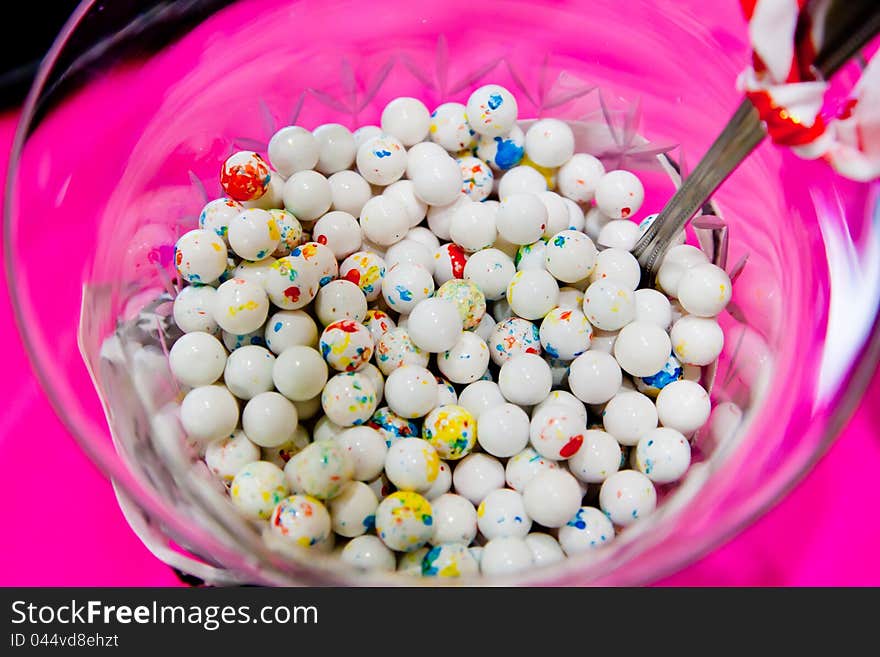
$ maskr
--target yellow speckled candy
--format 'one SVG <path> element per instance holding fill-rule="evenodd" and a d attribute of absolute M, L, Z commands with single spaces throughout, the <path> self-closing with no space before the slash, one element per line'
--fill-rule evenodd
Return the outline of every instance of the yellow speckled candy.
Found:
<path fill-rule="evenodd" d="M 426 418 L 423 427 L 423 438 L 429 442 L 437 451 L 440 457 L 445 460 L 457 460 L 463 458 L 472 450 L 477 438 L 477 422 L 473 415 L 464 407 L 456 405 L 446 405 L 435 408 Z"/>
<path fill-rule="evenodd" d="M 477 561 L 466 546 L 462 544 L 443 544 L 431 548 L 422 560 L 422 575 L 427 577 L 454 578 L 465 576 L 476 576 L 479 572 L 479 567 Z"/>
<path fill-rule="evenodd" d="M 406 552 L 417 550 L 430 540 L 434 530 L 432 506 L 425 497 L 414 492 L 398 491 L 385 498 L 379 505 L 376 512 L 376 531 L 382 541 L 392 550 Z"/>

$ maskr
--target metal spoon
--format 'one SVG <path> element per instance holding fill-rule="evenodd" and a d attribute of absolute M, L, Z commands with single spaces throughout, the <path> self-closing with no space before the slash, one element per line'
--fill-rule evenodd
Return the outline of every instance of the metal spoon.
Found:
<path fill-rule="evenodd" d="M 652 286 L 663 257 L 675 238 L 727 177 L 754 149 L 766 137 L 766 130 L 755 107 L 748 99 L 744 99 L 707 152 L 636 244 L 632 251 L 642 266 L 642 286 Z M 837 0 L 831 4 L 825 18 L 825 37 L 823 46 L 813 63 L 817 71 L 826 80 L 880 32 L 880 4 L 875 0 Z"/>

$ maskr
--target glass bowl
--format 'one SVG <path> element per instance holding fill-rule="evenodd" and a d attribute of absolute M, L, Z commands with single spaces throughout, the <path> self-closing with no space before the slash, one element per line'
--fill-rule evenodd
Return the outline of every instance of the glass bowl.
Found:
<path fill-rule="evenodd" d="M 317 553 L 307 563 L 269 548 L 258 529 L 236 515 L 184 441 L 178 421 L 166 410 L 177 394 L 157 346 L 143 346 L 168 311 L 160 296 L 174 290 L 171 255 L 176 236 L 191 227 L 205 199 L 219 195 L 218 165 L 233 149 L 263 149 L 272 131 L 285 124 L 376 124 L 383 105 L 398 95 L 418 96 L 430 107 L 449 100 L 464 101 L 473 89 L 490 81 L 509 87 L 518 97 L 521 117 L 556 116 L 578 125 L 578 135 L 610 165 L 637 170 L 648 190 L 641 216 L 658 210 L 674 189 L 673 163 L 684 170 L 699 158 L 740 100 L 733 81 L 747 60 L 746 26 L 734 3 L 615 1 L 448 0 L 444 3 L 247 0 L 161 3 L 148 11 L 83 2 L 45 60 L 25 106 L 12 153 L 4 217 L 5 264 L 20 332 L 43 388 L 72 434 L 115 485 L 131 526 L 162 560 L 213 583 L 310 584 L 399 584 L 398 576 L 363 576 Z M 720 409 L 695 440 L 697 460 L 679 488 L 663 492 L 659 510 L 597 553 L 496 583 L 563 585 L 649 583 L 692 561 L 736 533 L 780 499 L 823 454 L 857 402 L 877 363 L 880 243 L 878 185 L 844 181 L 825 167 L 764 144 L 724 184 L 713 204 L 721 219 L 707 219 L 691 239 L 729 236 L 725 263 L 738 274 L 730 310 L 721 317 L 727 341 L 714 376 L 713 399 Z M 841 87 L 852 83 L 856 72 L 850 67 L 838 76 Z M 139 312 L 158 298 L 151 316 Z"/>

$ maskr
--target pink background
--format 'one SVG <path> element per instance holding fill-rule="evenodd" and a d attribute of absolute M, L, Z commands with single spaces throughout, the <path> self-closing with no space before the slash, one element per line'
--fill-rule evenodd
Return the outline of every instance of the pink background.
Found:
<path fill-rule="evenodd" d="M 154 558 L 126 525 L 110 485 L 84 455 L 56 417 L 32 374 L 18 337 L 5 284 L 0 289 L 0 336 L 11 364 L 10 376 L 0 379 L 0 398 L 6 402 L 0 417 L 0 462 L 6 465 L 6 478 L 0 516 L 5 538 L 0 553 L 0 585 L 177 585 L 179 581 L 169 568 Z M 880 467 L 880 382 L 875 380 L 864 402 L 832 449 L 814 470 L 780 505 L 735 539 L 697 563 L 663 581 L 671 585 L 787 585 L 880 584 L 880 564 L 876 558 L 880 544 L 880 525 L 875 521 L 880 491 L 873 478 Z M 15 125 L 15 116 L 0 116 L 0 152 L 8 153 Z M 5 179 L 5 156 L 0 163 L 0 179 Z M 62 506 L 47 496 L 61 496 L 66 503 Z"/>

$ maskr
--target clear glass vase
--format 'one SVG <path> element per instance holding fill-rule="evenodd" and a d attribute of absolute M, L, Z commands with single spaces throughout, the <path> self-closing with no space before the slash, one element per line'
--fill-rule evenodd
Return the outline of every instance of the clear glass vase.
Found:
<path fill-rule="evenodd" d="M 116 485 L 131 524 L 160 558 L 211 582 L 276 584 L 403 583 L 395 577 L 360 576 L 317 554 L 307 564 L 271 550 L 255 527 L 238 517 L 184 442 L 178 422 L 163 412 L 178 393 L 156 348 L 134 344 L 154 326 L 130 327 L 142 308 L 173 287 L 170 258 L 176 237 L 191 227 L 204 201 L 219 195 L 218 168 L 224 157 L 237 148 L 263 148 L 273 131 L 286 124 L 376 124 L 384 104 L 398 95 L 418 96 L 430 107 L 449 100 L 463 101 L 474 88 L 489 81 L 505 85 L 517 95 L 521 117 L 556 116 L 577 124 L 579 138 L 610 165 L 632 168 L 648 188 L 642 214 L 658 211 L 674 189 L 670 161 L 685 169 L 700 157 L 740 100 L 733 81 L 747 60 L 746 27 L 735 3 L 576 0 L 572 1 L 448 0 L 443 3 L 249 0 L 165 3 L 146 13 L 84 1 L 46 58 L 22 116 L 11 160 L 4 217 L 6 265 L 21 334 L 44 390 L 73 435 Z M 648 583 L 690 562 L 740 530 L 784 495 L 824 452 L 855 405 L 877 362 L 880 249 L 878 185 L 846 182 L 825 167 L 764 144 L 725 182 L 714 203 L 729 235 L 727 269 L 739 271 L 730 310 L 722 318 L 727 342 L 715 375 L 713 401 L 726 404 L 696 441 L 698 461 L 677 490 L 661 492 L 664 501 L 656 513 L 624 533 L 607 549 L 508 581 L 553 585 Z M 105 340 L 117 330 L 120 318 L 129 323 L 122 350 L 112 354 Z M 852 83 L 854 70 L 843 70 L 840 85 Z"/>

